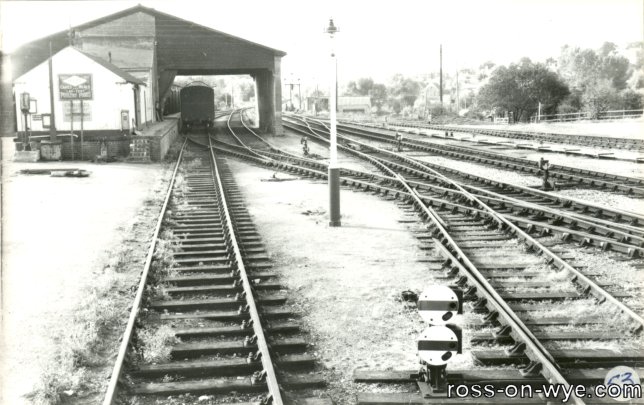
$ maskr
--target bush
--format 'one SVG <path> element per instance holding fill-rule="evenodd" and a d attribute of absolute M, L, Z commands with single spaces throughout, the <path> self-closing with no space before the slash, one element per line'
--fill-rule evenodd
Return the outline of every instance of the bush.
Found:
<path fill-rule="evenodd" d="M 623 106 L 623 109 L 628 110 L 633 110 L 642 109 L 644 104 L 644 100 L 642 94 L 636 91 L 630 89 L 624 90 L 621 95 L 621 102 Z"/>
<path fill-rule="evenodd" d="M 557 108 L 557 113 L 563 114 L 568 113 L 574 113 L 582 111 L 582 94 L 579 90 L 574 90 L 565 98 L 562 101 Z"/>
<path fill-rule="evenodd" d="M 450 113 L 443 105 L 439 104 L 435 105 L 430 105 L 430 112 L 433 118 L 445 115 L 449 115 Z"/>
<path fill-rule="evenodd" d="M 582 96 L 583 108 L 589 115 L 591 119 L 598 119 L 602 112 L 614 109 L 620 109 L 621 105 L 621 98 L 608 80 L 598 81 L 595 86 L 589 86 L 584 92 Z"/>

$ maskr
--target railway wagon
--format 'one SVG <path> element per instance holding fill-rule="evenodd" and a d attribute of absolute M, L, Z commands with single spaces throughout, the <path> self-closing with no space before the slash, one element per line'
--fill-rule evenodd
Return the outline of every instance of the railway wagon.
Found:
<path fill-rule="evenodd" d="M 215 111 L 214 96 L 214 89 L 208 86 L 200 84 L 192 84 L 181 89 L 180 94 L 181 127 L 184 134 L 195 129 L 204 129 L 207 134 L 211 132 L 214 126 Z"/>

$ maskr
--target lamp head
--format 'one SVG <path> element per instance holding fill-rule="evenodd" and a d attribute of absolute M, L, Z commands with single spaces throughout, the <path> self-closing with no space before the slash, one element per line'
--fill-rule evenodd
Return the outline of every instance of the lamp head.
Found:
<path fill-rule="evenodd" d="M 329 25 L 326 30 L 325 32 L 331 36 L 331 37 L 335 36 L 333 35 L 338 32 L 338 30 L 336 26 L 335 27 L 332 17 L 329 21 Z"/>

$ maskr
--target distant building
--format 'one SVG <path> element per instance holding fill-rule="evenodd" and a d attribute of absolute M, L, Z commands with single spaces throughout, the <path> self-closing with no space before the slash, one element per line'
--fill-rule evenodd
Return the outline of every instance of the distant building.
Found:
<path fill-rule="evenodd" d="M 305 106 L 306 110 L 312 113 L 323 111 L 329 111 L 328 102 L 328 96 L 324 95 L 321 95 L 317 97 L 313 96 L 310 96 L 306 98 Z"/>
<path fill-rule="evenodd" d="M 355 113 L 370 114 L 372 107 L 370 97 L 366 96 L 343 96 L 338 98 L 338 103 L 337 110 L 341 113 Z M 317 111 L 328 111 L 329 107 L 329 103 L 328 96 L 324 95 L 319 97 L 307 97 L 306 102 L 306 107 L 309 112 L 315 112 L 317 107 Z"/>
<path fill-rule="evenodd" d="M 371 102 L 370 97 L 366 96 L 362 96 L 358 97 L 338 97 L 338 112 L 343 113 L 356 113 L 369 114 L 371 111 Z"/>
<path fill-rule="evenodd" d="M 428 104 L 440 103 L 440 87 L 439 83 L 431 83 L 426 86 L 419 98 L 427 105 Z M 445 92 L 444 97 L 445 99 Z"/>

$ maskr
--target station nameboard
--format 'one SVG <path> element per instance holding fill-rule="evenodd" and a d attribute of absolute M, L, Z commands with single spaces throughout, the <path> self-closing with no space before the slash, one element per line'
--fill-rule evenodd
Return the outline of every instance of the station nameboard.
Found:
<path fill-rule="evenodd" d="M 59 96 L 60 100 L 68 100 L 79 99 L 92 100 L 92 74 L 59 74 Z"/>

